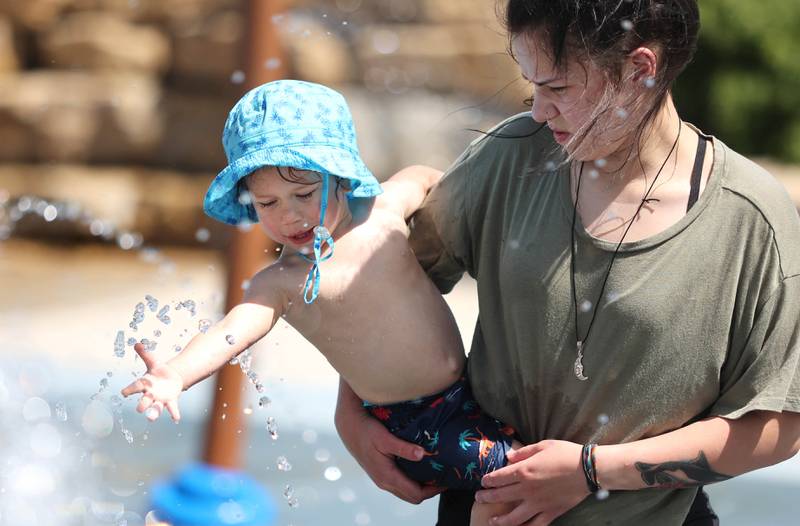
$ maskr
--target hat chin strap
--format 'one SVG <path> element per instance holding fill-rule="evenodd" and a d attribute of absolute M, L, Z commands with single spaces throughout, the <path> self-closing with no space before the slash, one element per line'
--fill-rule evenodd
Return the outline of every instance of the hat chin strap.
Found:
<path fill-rule="evenodd" d="M 324 225 L 324 221 L 328 204 L 329 178 L 329 174 L 322 174 L 322 193 L 320 205 L 320 216 L 319 225 L 314 227 L 314 234 L 313 249 L 314 255 L 313 259 L 300 252 L 300 256 L 313 264 L 308 273 L 303 290 L 303 298 L 306 304 L 312 304 L 318 296 L 321 276 L 319 268 L 321 263 L 329 259 L 333 256 L 334 246 L 334 241 L 330 233 Z M 329 250 L 324 256 L 325 245 L 329 246 Z"/>

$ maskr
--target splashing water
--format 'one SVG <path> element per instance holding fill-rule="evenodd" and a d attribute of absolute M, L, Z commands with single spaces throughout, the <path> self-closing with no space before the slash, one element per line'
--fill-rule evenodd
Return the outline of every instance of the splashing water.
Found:
<path fill-rule="evenodd" d="M 278 434 L 277 423 L 274 417 L 267 417 L 267 430 L 272 440 L 278 440 Z"/>
<path fill-rule="evenodd" d="M 290 464 L 285 456 L 279 456 L 276 460 L 276 462 L 278 470 L 283 471 L 289 471 L 292 469 L 292 465 Z"/>
<path fill-rule="evenodd" d="M 270 398 L 266 396 L 263 396 L 259 398 L 259 407 L 264 408 L 268 407 L 271 403 L 271 402 Z"/>
<path fill-rule="evenodd" d="M 157 315 L 157 319 L 166 325 L 168 325 L 172 322 L 170 318 L 167 314 L 169 312 L 170 306 L 166 305 L 161 308 Z"/>
<path fill-rule="evenodd" d="M 229 334 L 225 336 L 225 338 L 226 342 L 230 345 L 234 345 L 235 343 L 235 338 L 231 335 Z"/>
<path fill-rule="evenodd" d="M 145 296 L 145 298 L 148 307 L 151 312 L 156 312 L 158 309 L 159 301 L 155 298 L 149 294 Z"/>
<path fill-rule="evenodd" d="M 334 466 L 330 466 L 325 469 L 324 474 L 324 478 L 329 481 L 336 481 L 340 479 L 342 475 L 341 471 L 338 467 Z"/>
<path fill-rule="evenodd" d="M 138 325 L 144 321 L 144 316 L 145 308 L 144 304 L 140 302 L 135 307 L 134 316 L 133 314 L 133 319 L 129 325 L 129 327 L 135 331 L 139 330 L 138 329 Z"/>
<path fill-rule="evenodd" d="M 125 342 L 124 331 L 121 330 L 117 332 L 114 345 L 114 352 L 115 356 L 121 358 L 125 356 Z"/>
<path fill-rule="evenodd" d="M 201 319 L 198 323 L 198 331 L 204 334 L 208 331 L 212 324 L 211 320 L 205 319 Z"/>

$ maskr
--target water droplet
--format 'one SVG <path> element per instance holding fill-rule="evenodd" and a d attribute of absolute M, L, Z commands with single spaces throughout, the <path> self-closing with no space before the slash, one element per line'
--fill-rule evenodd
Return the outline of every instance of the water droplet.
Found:
<path fill-rule="evenodd" d="M 653 88 L 656 84 L 656 80 L 652 77 L 649 77 L 645 79 L 644 83 L 645 87 L 649 88 Z"/>
<path fill-rule="evenodd" d="M 31 422 L 44 419 L 49 419 L 51 416 L 51 412 L 49 404 L 44 399 L 37 397 L 33 397 L 26 400 L 23 406 L 22 411 L 23 417 L 26 421 Z"/>
<path fill-rule="evenodd" d="M 205 333 L 208 331 L 212 324 L 210 320 L 206 319 L 200 319 L 198 323 L 198 329 L 201 333 Z"/>
<path fill-rule="evenodd" d="M 115 356 L 120 358 L 124 357 L 125 353 L 125 342 L 124 331 L 121 330 L 117 332 L 114 344 L 114 352 Z"/>
<path fill-rule="evenodd" d="M 588 300 L 583 300 L 580 305 L 580 308 L 581 312 L 589 312 L 592 308 L 592 302 Z"/>
<path fill-rule="evenodd" d="M 46 222 L 51 222 L 55 220 L 58 214 L 56 207 L 52 205 L 47 205 L 42 214 L 42 215 Z"/>
<path fill-rule="evenodd" d="M 204 228 L 200 228 L 196 230 L 195 235 L 195 239 L 199 242 L 203 243 L 207 242 L 210 238 L 210 233 L 208 229 Z"/>
<path fill-rule="evenodd" d="M 609 416 L 606 414 L 602 413 L 598 415 L 597 420 L 600 425 L 606 425 L 609 421 Z"/>
<path fill-rule="evenodd" d="M 295 497 L 291 497 L 293 498 L 288 499 L 287 504 L 288 502 L 289 507 L 294 509 L 298 507 L 299 506 L 299 502 L 297 498 Z"/>
<path fill-rule="evenodd" d="M 340 479 L 342 475 L 341 471 L 338 467 L 334 466 L 330 466 L 325 469 L 324 474 L 325 479 L 329 481 L 336 481 Z"/>
<path fill-rule="evenodd" d="M 290 464 L 285 456 L 279 456 L 276 460 L 276 462 L 278 470 L 283 471 L 289 471 L 292 469 L 292 465 Z"/>
<path fill-rule="evenodd" d="M 303 441 L 308 444 L 312 444 L 316 443 L 318 439 L 318 435 L 316 431 L 312 429 L 308 429 L 303 431 L 302 436 Z"/>
<path fill-rule="evenodd" d="M 264 66 L 267 70 L 274 70 L 280 67 L 281 65 L 281 61 L 280 59 L 275 57 L 271 57 L 265 61 Z"/>
<path fill-rule="evenodd" d="M 605 500 L 609 497 L 609 491 L 601 488 L 601 489 L 597 491 L 595 495 L 596 499 L 600 501 Z"/>
<path fill-rule="evenodd" d="M 316 450 L 314 455 L 316 460 L 319 462 L 326 462 L 330 459 L 331 455 L 329 451 L 327 449 L 321 448 L 317 450 Z"/>
<path fill-rule="evenodd" d="M 623 30 L 628 31 L 632 30 L 634 26 L 633 22 L 630 20 L 621 20 L 621 26 Z"/>
<path fill-rule="evenodd" d="M 62 402 L 57 402 L 54 407 L 55 411 L 56 419 L 63 422 L 68 420 L 68 416 L 65 404 Z"/>
<path fill-rule="evenodd" d="M 284 489 L 283 494 L 284 498 L 289 499 L 293 496 L 294 492 L 294 488 L 290 485 L 286 485 Z"/>
<path fill-rule="evenodd" d="M 243 280 L 241 284 L 241 288 L 243 291 L 247 291 L 250 287 L 251 283 L 251 281 L 246 279 L 247 280 Z"/>
<path fill-rule="evenodd" d="M 253 202 L 253 198 L 251 193 L 248 191 L 243 191 L 239 194 L 238 198 L 238 202 L 242 205 L 245 206 L 249 205 Z"/>
<path fill-rule="evenodd" d="M 274 417 L 267 417 L 267 430 L 272 440 L 278 440 L 278 434 L 277 423 Z"/>
<path fill-rule="evenodd" d="M 84 411 L 82 418 L 82 428 L 86 433 L 95 438 L 103 438 L 109 435 L 113 429 L 114 423 L 113 415 L 106 405 L 96 400 L 91 400 Z"/>
<path fill-rule="evenodd" d="M 400 43 L 398 35 L 393 31 L 385 29 L 380 29 L 373 32 L 372 39 L 373 46 L 378 53 L 386 55 L 394 53 L 399 49 Z"/>
<path fill-rule="evenodd" d="M 235 343 L 235 338 L 231 335 L 229 334 L 225 336 L 225 338 L 226 342 L 230 345 L 234 345 Z"/>
<path fill-rule="evenodd" d="M 150 406 L 145 412 L 145 417 L 150 420 L 154 420 L 158 418 L 160 414 L 160 412 L 156 407 Z"/>
<path fill-rule="evenodd" d="M 153 331 L 153 336 L 156 337 L 160 337 L 162 334 L 163 333 L 159 330 L 157 329 Z"/>
<path fill-rule="evenodd" d="M 353 503 L 356 499 L 356 494 L 352 489 L 348 487 L 344 487 L 339 490 L 338 496 L 341 501 L 345 503 Z"/>
<path fill-rule="evenodd" d="M 615 115 L 619 118 L 624 119 L 628 117 L 629 116 L 628 111 L 623 108 L 617 108 L 615 112 Z"/>
<path fill-rule="evenodd" d="M 236 70 L 231 74 L 230 81 L 234 84 L 240 84 L 244 82 L 246 77 L 244 72 L 240 70 Z"/>
<path fill-rule="evenodd" d="M 367 512 L 363 511 L 358 513 L 357 514 L 355 518 L 355 523 L 360 526 L 364 526 L 368 525 L 371 521 L 370 515 Z"/>
<path fill-rule="evenodd" d="M 599 177 L 599 173 L 598 170 L 594 169 L 591 169 L 589 172 L 589 177 L 592 179 L 596 179 Z"/>
<path fill-rule="evenodd" d="M 618 292 L 613 291 L 609 291 L 607 295 L 607 300 L 608 302 L 612 302 L 618 300 L 620 296 Z"/>
<path fill-rule="evenodd" d="M 151 312 L 156 312 L 158 308 L 158 304 L 159 304 L 158 300 L 149 294 L 144 297 Z"/>
<path fill-rule="evenodd" d="M 259 407 L 264 408 L 268 407 L 271 403 L 271 402 L 270 398 L 266 396 L 263 396 L 259 398 Z"/>
<path fill-rule="evenodd" d="M 127 342 L 126 342 L 128 346 L 134 346 L 137 342 L 137 340 L 135 338 L 131 337 L 129 338 L 128 338 Z"/>
<path fill-rule="evenodd" d="M 250 415 L 254 412 L 253 411 L 252 407 L 248 406 L 243 409 L 243 413 L 246 415 Z"/>
<path fill-rule="evenodd" d="M 599 167 L 597 168 L 602 168 L 606 166 L 607 164 L 607 160 L 602 158 L 601 158 L 594 161 L 595 166 Z"/>
<path fill-rule="evenodd" d="M 128 444 L 132 444 L 134 441 L 134 437 L 132 433 L 129 429 L 125 428 L 121 431 L 124 437 Z"/>

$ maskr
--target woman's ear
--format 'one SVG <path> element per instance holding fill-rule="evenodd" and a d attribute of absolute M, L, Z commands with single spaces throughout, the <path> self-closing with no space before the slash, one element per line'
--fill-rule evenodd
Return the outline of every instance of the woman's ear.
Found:
<path fill-rule="evenodd" d="M 655 79 L 658 65 L 656 52 L 650 48 L 645 46 L 641 46 L 630 52 L 628 56 L 627 65 L 629 69 L 628 75 L 634 82 L 647 84 Z"/>

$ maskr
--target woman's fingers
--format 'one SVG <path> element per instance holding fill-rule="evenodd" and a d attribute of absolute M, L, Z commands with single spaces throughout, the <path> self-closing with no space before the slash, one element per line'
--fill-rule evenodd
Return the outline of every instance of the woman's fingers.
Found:
<path fill-rule="evenodd" d="M 493 489 L 487 489 L 479 490 L 475 495 L 476 502 L 483 503 L 508 503 L 518 501 L 525 497 L 521 484 L 514 484 Z"/>
<path fill-rule="evenodd" d="M 506 456 L 509 463 L 516 463 L 531 457 L 542 450 L 545 445 L 541 442 L 525 446 L 509 451 Z"/>
<path fill-rule="evenodd" d="M 516 526 L 532 524 L 536 524 L 535 521 L 531 522 L 528 522 L 536 516 L 536 511 L 525 502 L 522 502 L 510 512 L 504 515 L 494 517 L 488 522 L 493 526 Z"/>
<path fill-rule="evenodd" d="M 399 457 L 411 461 L 418 461 L 422 459 L 424 455 L 424 449 L 417 445 L 403 440 L 393 435 L 387 431 L 385 437 L 376 443 L 376 448 L 382 453 L 386 455 Z"/>

